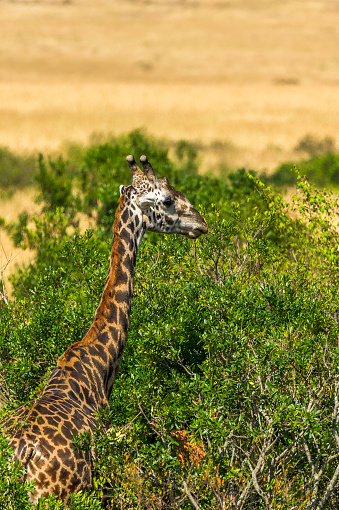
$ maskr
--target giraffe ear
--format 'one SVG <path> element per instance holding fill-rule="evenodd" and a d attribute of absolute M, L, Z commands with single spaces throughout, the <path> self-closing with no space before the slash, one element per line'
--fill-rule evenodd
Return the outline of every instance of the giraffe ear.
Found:
<path fill-rule="evenodd" d="M 163 184 L 169 186 L 169 182 L 167 177 L 162 177 L 158 180 Z"/>
<path fill-rule="evenodd" d="M 121 185 L 119 186 L 120 196 L 125 192 L 125 188 L 124 185 Z"/>

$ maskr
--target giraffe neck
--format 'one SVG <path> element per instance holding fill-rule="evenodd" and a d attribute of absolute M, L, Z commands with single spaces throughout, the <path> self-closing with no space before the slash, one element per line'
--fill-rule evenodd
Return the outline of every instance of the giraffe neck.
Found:
<path fill-rule="evenodd" d="M 70 346 L 60 358 L 56 369 L 52 374 L 45 393 L 66 390 L 68 397 L 78 402 L 88 412 L 96 411 L 103 407 L 108 406 L 108 401 L 116 375 L 120 366 L 127 338 L 133 293 L 133 284 L 138 247 L 144 231 L 141 211 L 131 201 L 130 196 L 131 192 L 126 192 L 121 196 L 113 227 L 113 241 L 109 269 L 103 293 L 92 323 L 89 329 L 82 340 Z"/>

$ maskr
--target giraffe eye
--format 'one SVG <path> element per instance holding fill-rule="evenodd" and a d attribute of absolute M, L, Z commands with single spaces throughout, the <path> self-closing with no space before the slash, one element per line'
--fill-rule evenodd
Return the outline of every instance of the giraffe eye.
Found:
<path fill-rule="evenodd" d="M 174 202 L 174 200 L 170 197 L 166 198 L 163 202 L 163 203 L 166 207 L 170 207 Z"/>

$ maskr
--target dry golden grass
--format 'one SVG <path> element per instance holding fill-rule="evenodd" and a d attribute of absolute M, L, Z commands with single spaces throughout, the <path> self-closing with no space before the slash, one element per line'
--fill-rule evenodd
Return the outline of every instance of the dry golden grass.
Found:
<path fill-rule="evenodd" d="M 34 253 L 30 250 L 23 250 L 19 248 L 15 248 L 13 244 L 4 230 L 0 229 L 0 273 L 3 278 L 7 290 L 10 295 L 11 287 L 8 281 L 8 277 L 15 271 L 17 267 L 30 262 L 34 259 Z M 7 222 L 15 221 L 20 213 L 24 211 L 27 211 L 31 213 L 38 212 L 38 207 L 34 202 L 34 191 L 31 189 L 27 190 L 18 190 L 12 198 L 8 199 L 0 199 L 0 217 L 4 218 Z M 0 279 L 0 291 L 2 291 L 2 278 Z"/>
<path fill-rule="evenodd" d="M 2 32 L 0 43 L 0 142 L 16 150 L 54 150 L 66 139 L 85 142 L 93 131 L 118 134 L 136 127 L 146 127 L 150 133 L 172 139 L 185 138 L 207 143 L 213 140 L 226 141 L 234 149 L 211 155 L 211 162 L 223 160 L 231 166 L 245 165 L 254 168 L 271 168 L 292 154 L 293 146 L 307 133 L 317 137 L 330 136 L 336 139 L 339 131 L 338 100 L 339 69 L 338 62 L 339 31 L 336 19 L 339 12 L 339 2 L 332 0 L 313 1 L 277 0 L 181 0 L 176 1 L 116 0 L 22 1 L 1 2 Z"/>

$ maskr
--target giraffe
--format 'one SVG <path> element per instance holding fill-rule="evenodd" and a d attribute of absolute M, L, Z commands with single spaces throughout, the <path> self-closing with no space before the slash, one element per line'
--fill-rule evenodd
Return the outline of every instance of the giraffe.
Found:
<path fill-rule="evenodd" d="M 130 154 L 126 159 L 132 173 L 132 185 L 120 187 L 120 197 L 113 226 L 113 240 L 109 268 L 101 299 L 90 327 L 82 339 L 68 347 L 59 360 L 39 398 L 33 403 L 22 405 L 9 417 L 3 426 L 6 432 L 11 438 L 11 444 L 14 450 L 14 460 L 22 463 L 27 471 L 24 479 L 35 481 L 35 487 L 31 499 L 35 505 L 40 497 L 46 497 L 54 492 L 58 499 L 67 501 L 71 492 L 92 489 L 91 452 L 75 451 L 72 447 L 73 437 L 84 431 L 91 431 L 98 426 L 96 412 L 109 407 L 109 397 L 118 371 L 121 364 L 127 337 L 133 292 L 133 284 L 138 248 L 143 235 L 148 230 L 167 234 L 178 233 L 194 239 L 208 231 L 206 222 L 200 213 L 194 209 L 183 193 L 174 189 L 169 183 L 166 177 L 158 178 L 146 156 L 140 156 L 143 172 Z"/>

